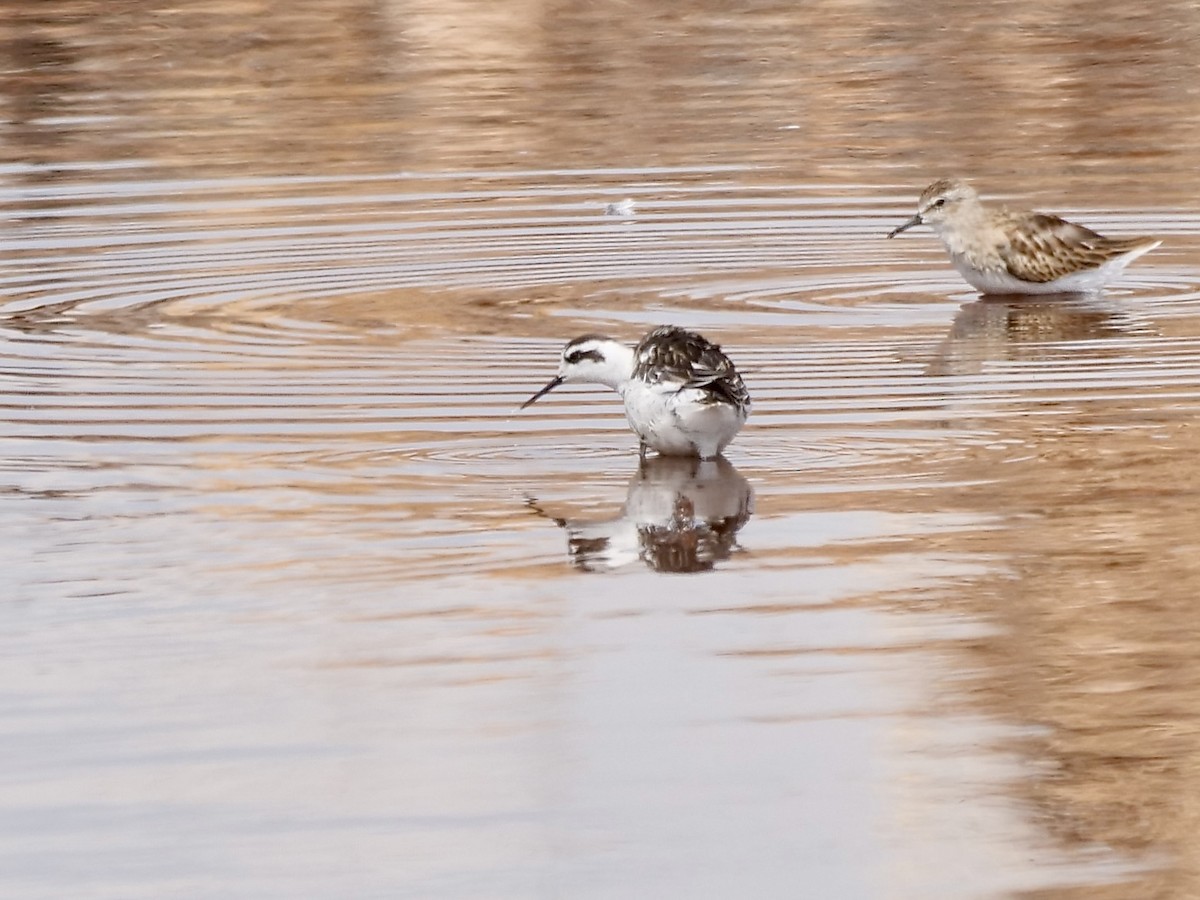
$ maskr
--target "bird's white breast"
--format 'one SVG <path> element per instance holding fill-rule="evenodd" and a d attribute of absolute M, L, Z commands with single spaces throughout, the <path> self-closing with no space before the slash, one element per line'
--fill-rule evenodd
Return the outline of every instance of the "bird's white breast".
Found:
<path fill-rule="evenodd" d="M 680 389 L 680 385 L 667 382 L 648 383 L 635 378 L 626 385 L 622 393 L 627 417 L 633 430 L 652 448 L 665 455 L 688 455 L 715 456 L 732 440 L 746 418 L 745 413 L 726 403 L 713 403 L 704 391 L 697 389 Z"/>
<path fill-rule="evenodd" d="M 1031 282 L 1016 278 L 1003 268 L 989 269 L 975 268 L 964 256 L 951 255 L 952 263 L 965 280 L 983 294 L 1024 294 L 1085 293 L 1099 290 L 1107 280 L 1117 274 L 1127 261 L 1123 259 L 1110 261 L 1099 267 L 1079 271 L 1048 282 Z"/>

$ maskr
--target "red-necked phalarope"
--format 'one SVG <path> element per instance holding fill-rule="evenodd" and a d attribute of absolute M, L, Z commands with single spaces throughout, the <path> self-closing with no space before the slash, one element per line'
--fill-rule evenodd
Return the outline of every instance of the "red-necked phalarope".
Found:
<path fill-rule="evenodd" d="M 917 215 L 890 232 L 889 238 L 919 224 L 930 225 L 947 249 L 954 267 L 979 292 L 995 294 L 1032 294 L 1098 291 L 1136 258 L 1159 246 L 1161 241 L 1152 237 L 1110 238 L 1056 216 L 1034 212 L 990 208 L 981 203 L 974 189 L 958 179 L 941 179 L 928 186 L 919 198 Z"/>
<path fill-rule="evenodd" d="M 704 459 L 715 458 L 731 442 L 749 416 L 751 400 L 741 377 L 721 349 L 700 335 L 671 325 L 654 328 L 633 348 L 608 337 L 591 334 L 572 339 L 563 350 L 558 375 L 520 407 L 524 409 L 563 383 L 597 383 L 613 388 L 622 396 L 628 421 L 640 440 L 640 454 L 643 458 L 648 447 L 668 456 L 698 456 Z"/>

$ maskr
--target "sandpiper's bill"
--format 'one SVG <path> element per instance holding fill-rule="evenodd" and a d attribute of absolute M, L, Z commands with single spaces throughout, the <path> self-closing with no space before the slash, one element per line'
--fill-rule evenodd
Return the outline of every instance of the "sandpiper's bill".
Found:
<path fill-rule="evenodd" d="M 569 341 L 562 353 L 558 375 L 520 407 L 526 408 L 563 383 L 595 383 L 613 388 L 622 396 L 628 422 L 640 439 L 640 455 L 643 459 L 649 447 L 666 456 L 697 456 L 703 459 L 716 458 L 734 438 L 749 415 L 751 401 L 743 380 L 728 357 L 714 344 L 698 334 L 673 326 L 661 326 L 648 333 L 634 348 L 603 335 L 587 334 Z"/>
<path fill-rule="evenodd" d="M 974 287 L 985 294 L 1085 293 L 1098 291 L 1136 258 L 1159 246 L 1161 241 L 1152 237 L 1110 238 L 1054 215 L 985 206 L 971 186 L 958 179 L 939 179 L 926 188 L 918 202 L 918 214 L 889 233 L 890 238 L 920 223 L 931 226 L 948 251 L 954 268 Z"/>

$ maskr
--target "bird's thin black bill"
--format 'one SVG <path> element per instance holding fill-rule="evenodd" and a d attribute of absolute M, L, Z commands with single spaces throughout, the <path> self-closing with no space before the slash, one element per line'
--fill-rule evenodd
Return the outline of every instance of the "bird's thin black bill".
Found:
<path fill-rule="evenodd" d="M 522 404 L 520 408 L 524 409 L 531 405 L 548 393 L 563 383 L 563 378 L 560 376 L 554 378 L 545 386 Z"/>
<path fill-rule="evenodd" d="M 887 236 L 890 239 L 910 228 L 924 223 L 920 215 L 916 215 L 890 232 Z"/>

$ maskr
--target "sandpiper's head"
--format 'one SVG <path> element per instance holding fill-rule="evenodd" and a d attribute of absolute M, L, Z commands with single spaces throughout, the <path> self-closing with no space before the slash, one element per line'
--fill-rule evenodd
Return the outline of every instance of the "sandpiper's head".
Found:
<path fill-rule="evenodd" d="M 588 334 L 573 339 L 563 349 L 557 376 L 523 404 L 522 409 L 527 407 L 560 385 L 566 383 L 596 383 L 615 388 L 623 382 L 628 381 L 633 372 L 633 350 L 628 346 L 604 335 Z"/>
<path fill-rule="evenodd" d="M 924 224 L 929 225 L 936 230 L 966 207 L 978 203 L 978 195 L 972 187 L 963 181 L 951 178 L 937 180 L 927 187 L 920 196 L 916 215 L 889 233 L 889 239 L 914 226 Z"/>

